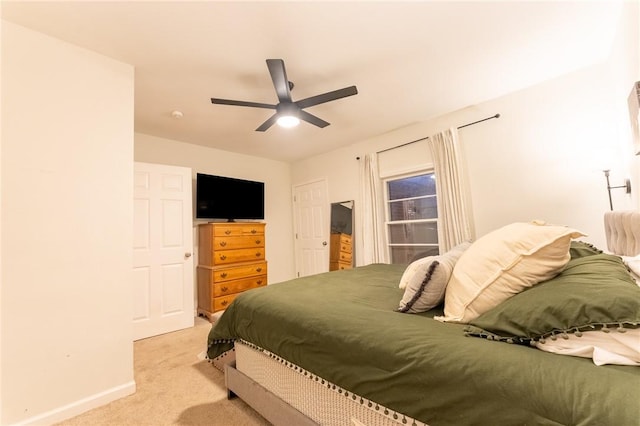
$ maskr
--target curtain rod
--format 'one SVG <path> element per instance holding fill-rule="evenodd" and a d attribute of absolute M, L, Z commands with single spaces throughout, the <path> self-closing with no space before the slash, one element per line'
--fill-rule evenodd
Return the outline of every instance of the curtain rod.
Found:
<path fill-rule="evenodd" d="M 415 143 L 421 141 L 428 139 L 428 136 L 419 139 L 404 143 L 400 145 L 385 149 L 375 152 L 378 154 Z M 496 119 L 500 117 L 499 113 L 489 117 L 485 118 L 477 121 L 465 124 L 457 127 L 458 130 L 463 128 L 477 124 L 491 119 Z M 355 159 L 360 160 L 360 156 Z"/>

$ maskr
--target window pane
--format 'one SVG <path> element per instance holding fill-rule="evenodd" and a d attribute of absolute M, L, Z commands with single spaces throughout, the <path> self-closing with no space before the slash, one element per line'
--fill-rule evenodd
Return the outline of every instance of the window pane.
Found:
<path fill-rule="evenodd" d="M 395 244 L 438 244 L 437 229 L 437 223 L 408 223 L 406 224 L 389 224 L 389 242 Z"/>
<path fill-rule="evenodd" d="M 393 201 L 389 203 L 391 221 L 408 220 L 429 219 L 433 219 L 437 218 L 437 201 L 436 197 L 430 197 L 399 201 Z"/>
<path fill-rule="evenodd" d="M 438 247 L 425 247 L 407 246 L 401 247 L 395 246 L 391 248 L 391 262 L 394 264 L 408 264 L 422 257 L 438 255 L 439 253 Z"/>
<path fill-rule="evenodd" d="M 389 200 L 393 200 L 416 197 L 436 194 L 434 174 L 428 174 L 416 176 L 390 181 L 388 183 L 388 188 Z"/>

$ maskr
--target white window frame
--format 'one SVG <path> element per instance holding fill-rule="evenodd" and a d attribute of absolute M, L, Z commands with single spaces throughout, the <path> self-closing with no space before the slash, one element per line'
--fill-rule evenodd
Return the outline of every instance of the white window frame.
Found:
<path fill-rule="evenodd" d="M 429 167 L 409 172 L 399 173 L 385 176 L 382 181 L 384 189 L 385 217 L 385 223 L 384 221 L 386 247 L 389 261 L 392 262 L 392 247 L 434 247 L 439 249 L 439 243 L 417 243 L 409 244 L 391 243 L 389 229 L 391 225 L 410 223 L 438 223 L 438 218 L 426 219 L 392 221 L 390 218 L 390 202 L 388 188 L 388 182 L 427 174 L 435 174 L 434 167 Z M 392 200 L 395 202 L 402 200 L 409 200 L 413 198 L 417 199 L 422 197 L 413 197 L 399 200 Z M 438 195 L 437 193 L 433 196 L 437 199 Z"/>

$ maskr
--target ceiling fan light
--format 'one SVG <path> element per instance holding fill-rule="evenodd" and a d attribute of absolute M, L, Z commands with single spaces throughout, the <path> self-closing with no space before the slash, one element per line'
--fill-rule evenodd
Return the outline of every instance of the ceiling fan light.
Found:
<path fill-rule="evenodd" d="M 300 122 L 300 121 L 297 117 L 290 115 L 282 115 L 284 116 L 280 116 L 277 120 L 278 125 L 282 127 L 289 128 L 297 126 Z"/>

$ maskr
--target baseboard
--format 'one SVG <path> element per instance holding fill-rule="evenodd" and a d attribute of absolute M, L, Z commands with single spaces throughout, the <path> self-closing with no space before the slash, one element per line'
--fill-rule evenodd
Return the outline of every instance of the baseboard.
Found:
<path fill-rule="evenodd" d="M 53 424 L 76 416 L 97 407 L 104 405 L 113 401 L 132 394 L 136 392 L 136 385 L 134 380 L 129 382 L 90 396 L 66 405 L 16 423 L 12 426 L 31 426 L 47 424 Z"/>

